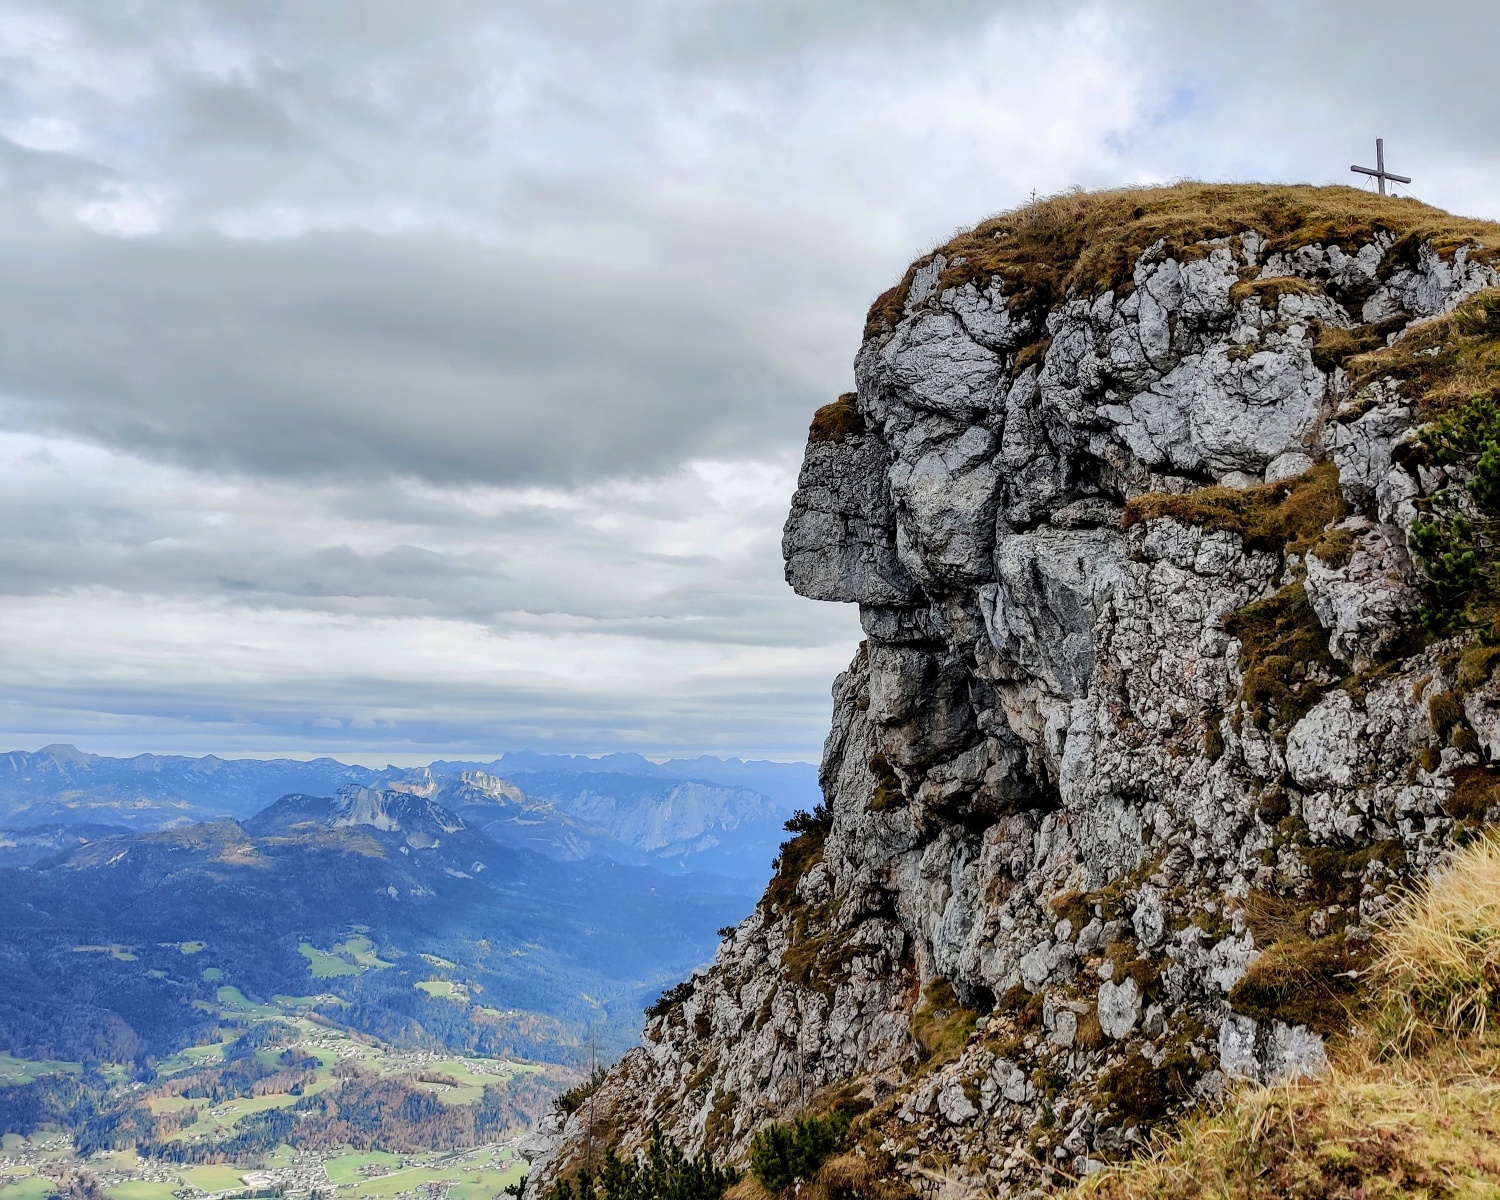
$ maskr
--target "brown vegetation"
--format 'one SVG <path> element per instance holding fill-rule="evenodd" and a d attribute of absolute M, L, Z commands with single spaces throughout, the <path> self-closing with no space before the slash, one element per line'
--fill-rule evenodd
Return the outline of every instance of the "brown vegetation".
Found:
<path fill-rule="evenodd" d="M 812 867 L 822 860 L 826 835 L 822 828 L 812 828 L 781 844 L 780 854 L 773 864 L 775 871 L 761 902 L 779 912 L 788 912 L 797 902 L 797 883 Z"/>
<path fill-rule="evenodd" d="M 1321 294 L 1322 290 L 1316 283 L 1296 276 L 1279 276 L 1263 279 L 1257 278 L 1243 279 L 1230 287 L 1229 300 L 1237 305 L 1247 299 L 1255 299 L 1261 306 L 1274 311 L 1283 295 L 1308 295 Z"/>
<path fill-rule="evenodd" d="M 1122 520 L 1124 528 L 1163 517 L 1171 517 L 1183 523 L 1213 530 L 1226 530 L 1239 536 L 1247 549 L 1272 552 L 1303 553 L 1314 546 L 1325 529 L 1344 516 L 1344 503 L 1339 489 L 1337 469 L 1331 464 L 1323 464 L 1296 478 L 1250 488 L 1209 487 L 1182 494 L 1147 493 L 1128 500 Z"/>
<path fill-rule="evenodd" d="M 842 443 L 852 436 L 858 436 L 865 431 L 865 423 L 856 406 L 856 393 L 845 393 L 832 403 L 823 406 L 815 412 L 809 431 L 809 443 L 827 442 Z"/>
<path fill-rule="evenodd" d="M 1100 1200 L 1282 1200 L 1334 1200 L 1495 1196 L 1500 1193 L 1500 1044 L 1493 1026 L 1500 993 L 1500 850 L 1491 840 L 1466 850 L 1433 887 L 1406 899 L 1378 940 L 1376 1005 L 1361 1035 L 1336 1047 L 1334 1068 L 1323 1078 L 1267 1087 L 1245 1087 L 1232 1094 L 1223 1112 L 1189 1119 L 1147 1159 L 1110 1168 L 1086 1181 L 1078 1192 Z"/>
<path fill-rule="evenodd" d="M 1190 183 L 1158 187 L 1139 187 L 1092 193 L 1068 192 L 992 217 L 913 263 L 899 284 L 879 297 L 870 310 L 865 336 L 876 336 L 899 321 L 916 272 L 941 253 L 947 262 L 938 282 L 943 289 L 1000 278 L 1016 312 L 1041 313 L 1070 294 L 1090 297 L 1111 289 L 1128 290 L 1137 258 L 1157 242 L 1179 260 L 1205 256 L 1205 241 L 1232 238 L 1251 229 L 1268 239 L 1268 251 L 1289 251 L 1310 244 L 1338 244 L 1350 252 L 1382 233 L 1396 239 L 1381 268 L 1388 271 L 1413 260 L 1418 246 L 1429 241 L 1440 254 L 1452 255 L 1459 246 L 1475 245 L 1477 258 L 1500 256 L 1500 225 L 1457 217 L 1410 199 L 1379 196 L 1350 187 Z"/>
<path fill-rule="evenodd" d="M 913 1038 L 922 1050 L 924 1061 L 933 1066 L 952 1060 L 961 1052 L 980 1014 L 962 1005 L 949 982 L 939 979 L 928 984 L 923 990 L 921 1001 L 911 1014 L 911 1031 Z"/>
<path fill-rule="evenodd" d="M 1432 420 L 1500 387 L 1500 288 L 1476 294 L 1448 315 L 1416 324 L 1388 347 L 1382 345 L 1348 357 L 1344 364 L 1356 390 L 1380 378 L 1398 384 L 1402 394 L 1415 402 L 1420 420 Z"/>
<path fill-rule="evenodd" d="M 1232 614 L 1225 622 L 1225 631 L 1240 639 L 1239 664 L 1243 675 L 1239 699 L 1257 727 L 1266 728 L 1274 717 L 1283 733 L 1311 709 L 1326 689 L 1326 681 L 1342 674 L 1344 669 L 1329 653 L 1327 635 L 1307 598 L 1304 586 L 1297 582 Z M 1241 717 L 1238 705 L 1231 719 L 1237 723 Z"/>

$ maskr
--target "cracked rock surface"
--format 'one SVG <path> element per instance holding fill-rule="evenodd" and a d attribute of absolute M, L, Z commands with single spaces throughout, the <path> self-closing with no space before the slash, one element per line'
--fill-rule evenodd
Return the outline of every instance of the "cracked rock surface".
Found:
<path fill-rule="evenodd" d="M 866 333 L 844 421 L 810 442 L 783 539 L 788 582 L 811 599 L 859 604 L 866 640 L 839 681 L 821 770 L 829 821 L 785 847 L 777 880 L 683 1001 L 648 1022 L 643 1043 L 609 1073 L 595 1101 L 608 1138 L 633 1146 L 656 1119 L 688 1148 L 741 1159 L 756 1128 L 810 1105 L 857 1099 L 863 1150 L 919 1191 L 1005 1194 L 1083 1174 L 1143 1144 L 1150 1124 L 1219 1095 L 1229 1078 L 1275 1082 L 1323 1069 L 1330 1026 L 1274 998 L 1275 964 L 1289 945 L 1357 955 L 1397 884 L 1436 868 L 1451 850 L 1455 819 L 1444 807 L 1460 776 L 1500 749 L 1500 705 L 1488 684 L 1463 701 L 1480 749 L 1443 744 L 1428 702 L 1456 685 L 1451 653 L 1408 639 L 1421 598 L 1406 533 L 1432 483 L 1402 464 L 1415 407 L 1386 379 L 1359 384 L 1319 350 L 1330 331 L 1400 330 L 1445 312 L 1498 277 L 1465 251 L 1393 253 L 1391 236 L 1278 249 L 1263 229 L 1197 244 L 1147 246 L 1115 289 L 1027 307 L 1003 278 L 943 285 L 952 263 L 940 251 L 911 271 L 897 316 Z M 1184 514 L 1126 519 L 1133 499 L 1275 485 L 1327 489 L 1338 510 L 1314 547 L 1277 546 Z M 1291 611 L 1320 649 L 1303 663 L 1253 658 L 1253 615 Z M 575 1163 L 584 1130 L 576 1114 L 532 1174 L 537 1187 Z M 1285 695 L 1258 685 L 1266 670 L 1290 673 Z M 931 1030 L 957 1020 L 961 1032 L 942 1047 Z"/>

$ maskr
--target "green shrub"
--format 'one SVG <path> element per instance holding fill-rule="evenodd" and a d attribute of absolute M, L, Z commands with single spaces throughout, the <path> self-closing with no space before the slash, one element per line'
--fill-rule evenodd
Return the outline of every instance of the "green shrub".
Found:
<path fill-rule="evenodd" d="M 662 1017 L 673 1008 L 682 1004 L 694 994 L 696 986 L 694 979 L 689 978 L 663 991 L 653 1003 L 646 1007 L 645 1013 L 648 1018 Z"/>
<path fill-rule="evenodd" d="M 603 1067 L 596 1067 L 592 1074 L 583 1081 L 553 1099 L 553 1112 L 564 1120 L 579 1110 L 588 1099 L 597 1091 L 603 1080 L 606 1073 Z"/>
<path fill-rule="evenodd" d="M 835 1113 L 824 1116 L 798 1116 L 790 1122 L 775 1122 L 758 1131 L 752 1140 L 750 1151 L 750 1169 L 767 1191 L 777 1194 L 797 1182 L 811 1179 L 826 1158 L 841 1148 L 848 1134 L 849 1124 L 843 1115 Z"/>
<path fill-rule="evenodd" d="M 658 1125 L 653 1124 L 651 1141 L 643 1160 L 619 1157 L 613 1148 L 606 1152 L 597 1174 L 586 1167 L 578 1172 L 575 1180 L 562 1179 L 553 1184 L 548 1200 L 719 1200 L 728 1188 L 738 1182 L 739 1173 L 731 1167 L 717 1167 L 706 1152 L 697 1158 L 689 1158 L 672 1139 L 662 1134 Z"/>
<path fill-rule="evenodd" d="M 795 834 L 814 832 L 827 833 L 832 827 L 833 815 L 830 807 L 825 801 L 818 804 L 811 813 L 802 809 L 796 810 L 784 824 L 785 830 Z"/>
<path fill-rule="evenodd" d="M 1494 618 L 1500 550 L 1496 536 L 1496 523 L 1500 516 L 1500 404 L 1492 393 L 1484 393 L 1448 413 L 1422 431 L 1420 446 L 1438 464 L 1462 466 L 1471 475 L 1461 492 L 1447 487 L 1433 496 L 1429 512 L 1412 524 L 1410 544 L 1422 564 L 1428 602 L 1421 616 L 1425 627 L 1442 634 L 1457 626 L 1490 624 Z"/>

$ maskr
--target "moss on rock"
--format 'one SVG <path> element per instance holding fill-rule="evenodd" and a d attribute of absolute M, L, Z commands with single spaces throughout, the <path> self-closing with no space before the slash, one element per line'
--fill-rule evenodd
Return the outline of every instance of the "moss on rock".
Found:
<path fill-rule="evenodd" d="M 1255 726 L 1267 729 L 1274 720 L 1284 732 L 1309 711 L 1345 669 L 1329 652 L 1327 631 L 1321 625 L 1301 583 L 1295 583 L 1232 614 L 1225 622 L 1225 630 L 1240 641 L 1239 661 L 1242 677 L 1239 700 Z M 1237 707 L 1233 720 L 1238 721 L 1242 710 Z"/>
<path fill-rule="evenodd" d="M 832 403 L 823 406 L 815 412 L 809 431 L 809 443 L 842 443 L 865 432 L 865 422 L 856 405 L 856 393 L 845 393 Z"/>
<path fill-rule="evenodd" d="M 1184 523 L 1212 530 L 1226 530 L 1239 536 L 1247 549 L 1283 553 L 1302 553 L 1315 545 L 1328 527 L 1343 517 L 1345 510 L 1335 466 L 1323 463 L 1300 477 L 1251 488 L 1210 487 L 1183 494 L 1147 493 L 1128 500 L 1122 521 L 1124 528 L 1166 516 Z"/>

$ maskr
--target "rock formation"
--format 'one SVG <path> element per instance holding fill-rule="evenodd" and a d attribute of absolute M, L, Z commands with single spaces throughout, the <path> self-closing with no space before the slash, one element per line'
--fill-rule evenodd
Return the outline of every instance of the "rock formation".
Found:
<path fill-rule="evenodd" d="M 1151 1125 L 1216 1097 L 1233 1078 L 1274 1081 L 1321 1068 L 1325 1041 L 1358 1020 L 1361 952 L 1396 886 L 1439 865 L 1461 833 L 1486 819 L 1500 746 L 1500 697 L 1473 634 L 1418 623 L 1431 591 L 1407 547 L 1433 496 L 1470 475 L 1422 454 L 1419 429 L 1463 388 L 1451 342 L 1465 329 L 1500 335 L 1496 227 L 1345 189 L 1188 186 L 1059 198 L 990 221 L 916 263 L 872 309 L 850 394 L 817 413 L 783 542 L 788 580 L 805 597 L 858 604 L 867 639 L 837 683 L 821 775 L 828 808 L 786 844 L 767 895 L 688 990 L 681 988 L 533 1172 L 533 1190 L 578 1163 L 590 1117 L 594 1144 L 637 1145 L 655 1119 L 689 1148 L 736 1160 L 764 1122 L 813 1106 L 854 1113 L 858 1153 L 917 1191 L 1008 1193 L 1081 1175 L 1141 1144 Z"/>

